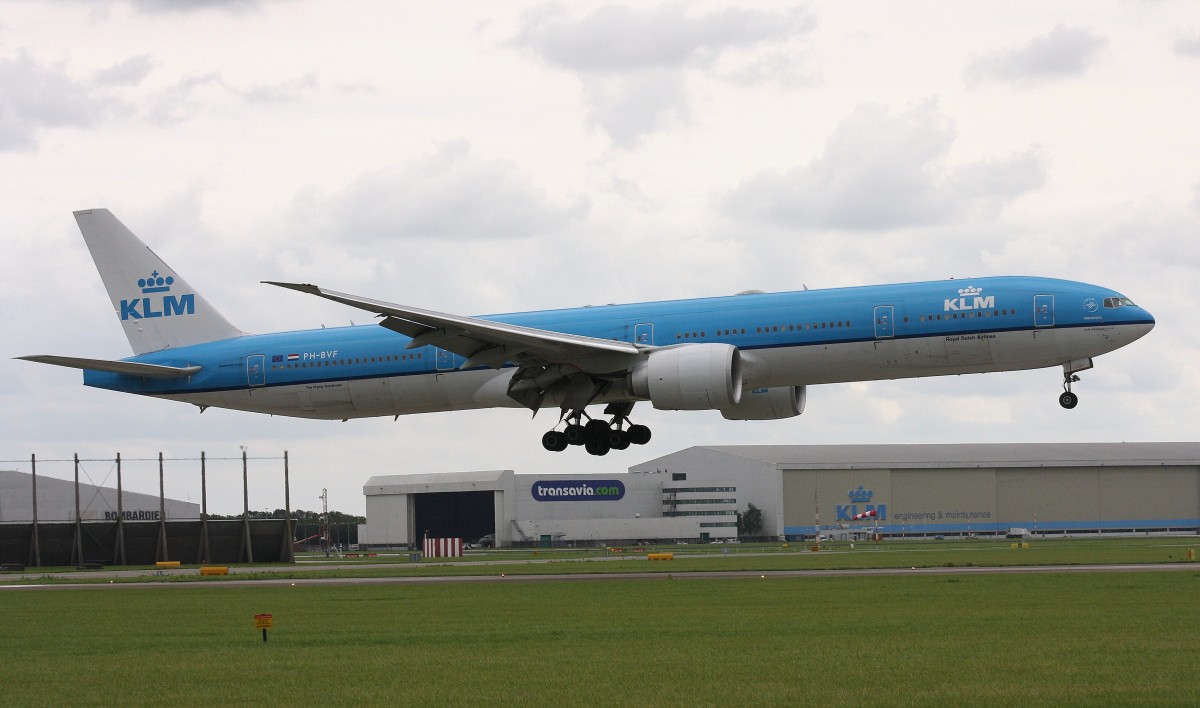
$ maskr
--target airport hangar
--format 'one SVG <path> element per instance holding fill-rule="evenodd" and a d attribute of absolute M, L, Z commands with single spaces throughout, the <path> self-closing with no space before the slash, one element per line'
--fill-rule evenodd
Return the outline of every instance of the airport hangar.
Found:
<path fill-rule="evenodd" d="M 471 541 L 492 533 L 497 546 L 636 542 L 658 540 L 721 541 L 737 537 L 737 514 L 752 504 L 762 512 L 762 537 L 797 539 L 818 533 L 845 538 L 878 533 L 889 536 L 1002 535 L 1016 528 L 1036 534 L 1193 533 L 1200 531 L 1200 443 L 1032 443 L 1024 444 L 703 446 L 687 449 L 630 467 L 628 472 L 599 476 L 520 475 L 510 471 L 375 476 L 364 485 L 367 523 L 360 527 L 360 543 L 375 547 L 417 546 L 423 537 L 459 537 Z M 876 516 L 855 521 L 854 516 L 873 510 Z"/>
<path fill-rule="evenodd" d="M 122 490 L 119 501 L 117 489 L 81 483 L 77 490 L 74 482 L 40 474 L 35 481 L 32 474 L 11 470 L 0 470 L 0 522 L 27 522 L 33 519 L 33 488 L 37 484 L 37 517 L 40 522 L 75 521 L 77 503 L 80 521 L 115 521 L 119 513 L 124 521 L 158 521 L 162 511 L 167 520 L 191 520 L 200 518 L 201 504 L 165 498 L 160 505 L 160 496 Z"/>

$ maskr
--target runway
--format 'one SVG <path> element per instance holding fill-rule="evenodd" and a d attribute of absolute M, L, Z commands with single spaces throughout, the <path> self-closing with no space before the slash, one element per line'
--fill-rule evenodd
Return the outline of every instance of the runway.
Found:
<path fill-rule="evenodd" d="M 775 571 L 586 573 L 443 576 L 408 576 L 341 578 L 278 578 L 199 581 L 177 581 L 153 580 L 155 571 L 114 571 L 90 576 L 94 582 L 81 583 L 11 584 L 0 585 L 0 590 L 84 590 L 199 588 L 292 587 L 339 587 L 343 586 L 508 583 L 587 582 L 631 580 L 654 580 L 665 581 L 688 580 L 818 578 L 827 577 L 936 576 L 1010 574 L 1179 572 L 1200 572 L 1200 566 L 1190 563 L 1160 563 L 1156 564 L 1062 565 L 995 567 L 948 567 L 857 569 L 824 569 Z M 281 572 L 277 565 L 230 569 L 233 576 L 255 573 Z M 78 572 L 16 576 L 30 580 L 61 576 L 80 577 Z M 114 582 L 117 578 L 147 576 L 146 582 Z M 362 565 L 345 565 L 332 568 L 362 570 Z M 194 574 L 194 570 L 175 572 Z"/>

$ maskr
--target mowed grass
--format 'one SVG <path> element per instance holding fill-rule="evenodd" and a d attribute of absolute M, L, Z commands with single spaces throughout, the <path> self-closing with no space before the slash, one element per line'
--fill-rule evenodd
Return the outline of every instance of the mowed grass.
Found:
<path fill-rule="evenodd" d="M 725 554 L 719 546 L 650 547 L 643 551 L 629 551 L 617 557 L 602 550 L 587 552 L 564 550 L 526 551 L 505 550 L 471 554 L 462 559 L 429 559 L 413 563 L 397 555 L 362 560 L 358 568 L 348 568 L 356 559 L 330 559 L 344 569 L 316 571 L 325 561 L 306 562 L 304 571 L 289 570 L 285 565 L 261 577 L 435 576 L 549 574 L 588 574 L 650 572 L 678 574 L 688 572 L 830 570 L 881 568 L 981 567 L 1037 566 L 1052 565 L 1187 563 L 1187 551 L 1200 551 L 1200 541 L 1194 537 L 1148 538 L 998 540 L 860 542 L 853 545 L 846 542 L 824 543 L 820 552 L 811 552 L 808 545 L 752 544 L 733 544 Z M 646 562 L 646 551 L 668 551 L 676 554 L 670 562 Z M 511 561 L 492 565 L 479 565 L 491 561 Z"/>
<path fill-rule="evenodd" d="M 1189 563 L 1188 554 L 1200 551 L 1200 541 L 1195 537 L 1167 537 L 1054 539 L 1035 538 L 1022 543 L 1000 539 L 948 540 L 889 540 L 879 543 L 824 542 L 820 552 L 811 552 L 806 544 L 757 544 L 650 546 L 615 554 L 602 549 L 499 550 L 469 553 L 465 558 L 410 561 L 408 552 L 385 552 L 372 557 L 330 557 L 303 555 L 298 564 L 260 564 L 252 571 L 234 565 L 235 575 L 199 577 L 196 565 L 184 565 L 185 572 L 162 575 L 152 566 L 104 569 L 141 572 L 116 576 L 107 572 L 78 571 L 71 568 L 28 568 L 24 574 L 0 573 L 0 580 L 13 584 L 137 582 L 222 582 L 229 579 L 349 578 L 361 577 L 555 574 L 559 575 L 646 572 L 677 574 L 692 572 L 842 570 L 847 569 L 892 568 L 1041 566 L 1050 565 Z M 646 552 L 671 551 L 675 558 L 668 562 L 646 562 Z"/>
<path fill-rule="evenodd" d="M 176 704 L 605 705 L 1196 705 L 1200 700 L 1196 677 L 1200 623 L 1200 572 L 791 578 L 520 581 L 516 578 L 483 583 L 237 588 L 212 585 L 0 590 L 4 611 L 0 668 L 0 705 Z M 267 644 L 253 626 L 254 613 L 275 615 Z"/>

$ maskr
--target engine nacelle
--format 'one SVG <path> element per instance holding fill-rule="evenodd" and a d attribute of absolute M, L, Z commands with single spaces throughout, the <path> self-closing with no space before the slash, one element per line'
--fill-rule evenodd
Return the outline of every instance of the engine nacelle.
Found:
<path fill-rule="evenodd" d="M 771 420 L 788 418 L 798 416 L 804 411 L 806 400 L 806 386 L 785 386 L 781 387 L 755 389 L 744 394 L 739 403 L 734 406 L 721 409 L 722 416 L 729 420 Z"/>
<path fill-rule="evenodd" d="M 656 409 L 669 410 L 710 410 L 736 407 L 741 399 L 742 384 L 740 351 L 730 344 L 690 344 L 654 351 L 629 374 L 629 389 L 635 395 L 648 398 Z"/>

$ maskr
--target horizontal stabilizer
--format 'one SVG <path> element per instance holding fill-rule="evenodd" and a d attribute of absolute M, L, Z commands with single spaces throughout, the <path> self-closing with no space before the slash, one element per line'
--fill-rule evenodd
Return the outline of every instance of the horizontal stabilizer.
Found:
<path fill-rule="evenodd" d="M 170 379 L 185 378 L 201 371 L 202 367 L 197 365 L 180 367 L 132 362 L 46 355 L 19 356 L 17 359 L 78 369 L 100 371 L 156 379 Z"/>

